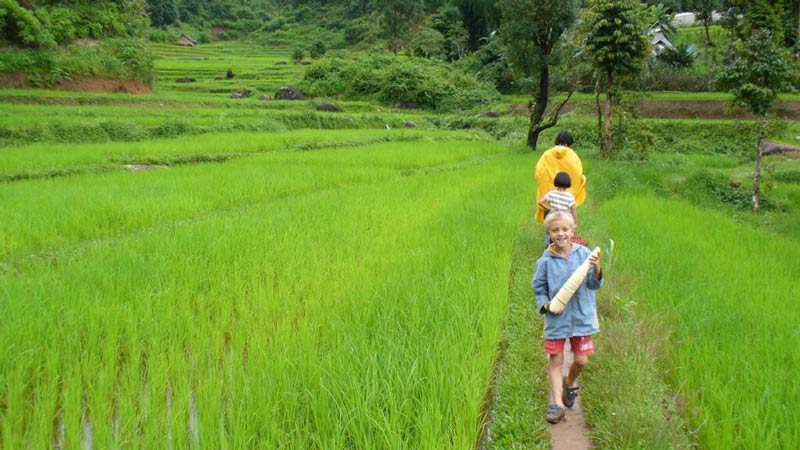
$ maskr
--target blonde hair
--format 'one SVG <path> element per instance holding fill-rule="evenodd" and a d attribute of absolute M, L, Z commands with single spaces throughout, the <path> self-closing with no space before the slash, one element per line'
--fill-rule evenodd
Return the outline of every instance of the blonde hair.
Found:
<path fill-rule="evenodd" d="M 554 211 L 547 214 L 547 215 L 544 221 L 545 232 L 549 232 L 553 222 L 560 220 L 568 222 L 574 230 L 575 224 L 573 216 L 569 212 L 565 211 Z"/>

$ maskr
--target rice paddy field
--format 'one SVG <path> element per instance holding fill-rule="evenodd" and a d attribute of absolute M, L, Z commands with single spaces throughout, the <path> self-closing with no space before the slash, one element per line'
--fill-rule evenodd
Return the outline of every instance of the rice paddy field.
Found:
<path fill-rule="evenodd" d="M 302 75 L 302 67 L 289 62 L 290 50 L 227 42 L 188 48 L 153 44 L 159 78 L 151 95 L 58 92 L 46 90 L 0 91 L 0 355 L 0 449 L 473 449 L 549 448 L 545 410 L 545 360 L 539 353 L 541 318 L 530 306 L 529 282 L 542 231 L 530 218 L 535 188 L 531 175 L 539 152 L 519 151 L 521 132 L 498 134 L 436 125 L 454 118 L 346 101 L 340 114 L 315 111 L 320 98 L 296 102 L 230 98 L 229 90 L 247 88 L 266 95 Z M 798 353 L 791 349 L 800 332 L 795 278 L 800 271 L 800 161 L 793 155 L 770 156 L 765 165 L 765 190 L 773 208 L 763 216 L 712 205 L 720 200 L 697 186 L 716 176 L 746 186 L 753 164 L 747 156 L 727 149 L 736 137 L 713 145 L 682 140 L 680 129 L 736 132 L 736 123 L 685 121 L 662 122 L 675 144 L 658 149 L 647 163 L 597 161 L 590 145 L 578 146 L 589 180 L 589 201 L 581 207 L 582 233 L 593 242 L 617 242 L 604 264 L 608 279 L 598 295 L 605 328 L 581 392 L 595 448 L 795 449 L 800 443 Z M 636 336 L 611 348 L 611 336 L 633 313 L 663 323 L 665 347 L 655 355 L 638 354 Z M 665 383 L 664 403 L 627 395 L 648 381 L 634 369 L 645 360 L 651 377 Z M 563 120 L 585 143 L 593 119 L 570 116 Z M 664 438 L 658 431 L 669 426 L 680 430 L 686 439 Z M 515 127 L 519 119 L 505 117 L 492 127 Z M 791 124 L 782 131 L 789 142 L 798 128 Z M 173 83 L 179 77 L 196 77 L 197 83 Z M 510 325 L 522 340 L 509 343 Z M 425 126 L 402 128 L 409 119 Z M 237 77 L 223 79 L 229 67 Z"/>
<path fill-rule="evenodd" d="M 291 58 L 292 50 L 288 47 L 278 47 L 256 46 L 231 42 L 217 42 L 191 47 L 186 47 L 169 44 L 151 44 L 158 76 L 156 88 L 159 92 L 164 91 L 194 92 L 218 89 L 226 92 L 234 88 L 250 88 L 271 95 L 280 87 L 290 85 L 303 75 L 305 67 L 294 63 Z M 196 81 L 192 83 L 175 83 L 178 78 L 192 78 Z M 233 72 L 234 78 L 227 79 L 227 72 L 229 69 Z"/>

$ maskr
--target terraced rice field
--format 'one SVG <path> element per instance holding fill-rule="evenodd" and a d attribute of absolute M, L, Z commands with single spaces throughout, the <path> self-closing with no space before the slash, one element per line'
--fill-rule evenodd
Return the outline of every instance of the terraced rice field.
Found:
<path fill-rule="evenodd" d="M 256 146 L 254 137 L 226 135 L 230 151 L 251 147 L 249 154 L 223 163 L 189 165 L 142 172 L 116 170 L 0 184 L 4 214 L 2 222 L 2 315 L 15 318 L 0 334 L 4 354 L 0 368 L 0 397 L 5 405 L 0 420 L 3 448 L 89 445 L 93 448 L 187 447 L 240 448 L 465 448 L 477 440 L 481 401 L 489 383 L 498 331 L 502 321 L 513 237 L 526 214 L 530 191 L 517 189 L 528 176 L 529 157 L 509 155 L 503 146 L 489 142 L 429 139 L 359 145 L 357 139 L 303 151 L 276 135 Z M 48 148 L 25 150 L 47 165 Z M 174 148 L 192 148 L 193 140 L 173 140 Z M 166 145 L 150 149 L 161 158 L 169 154 Z M 53 164 L 87 164 L 55 156 Z"/>
<path fill-rule="evenodd" d="M 206 92 L 216 90 L 225 92 L 235 89 L 252 89 L 264 94 L 272 95 L 277 89 L 288 84 L 302 76 L 306 66 L 294 64 L 291 58 L 292 51 L 291 47 L 262 47 L 225 42 L 206 44 L 195 47 L 183 47 L 170 44 L 152 44 L 158 78 L 156 86 L 157 91 Z M 175 83 L 178 78 L 194 78 L 196 83 Z M 235 76 L 231 79 L 225 79 L 229 68 Z"/>

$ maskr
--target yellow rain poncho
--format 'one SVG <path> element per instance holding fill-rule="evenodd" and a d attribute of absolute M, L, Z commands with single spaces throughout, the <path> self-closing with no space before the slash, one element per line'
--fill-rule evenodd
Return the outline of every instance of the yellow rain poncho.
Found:
<path fill-rule="evenodd" d="M 584 202 L 586 194 L 585 185 L 587 180 L 583 174 L 582 164 L 581 161 L 575 152 L 571 148 L 563 146 L 556 146 L 543 153 L 538 162 L 535 169 L 535 178 L 537 185 L 536 202 L 540 199 L 549 191 L 555 188 L 554 183 L 555 175 L 559 172 L 566 172 L 571 177 L 571 187 L 566 190 L 574 195 L 576 202 L 576 206 L 580 205 Z M 536 212 L 535 219 L 540 223 L 544 221 L 544 215 L 545 211 L 540 205 Z"/>

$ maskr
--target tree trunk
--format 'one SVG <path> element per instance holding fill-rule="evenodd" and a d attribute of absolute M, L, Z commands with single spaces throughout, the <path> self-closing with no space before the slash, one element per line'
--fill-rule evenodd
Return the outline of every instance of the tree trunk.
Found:
<path fill-rule="evenodd" d="M 758 212 L 760 205 L 760 193 L 761 171 L 763 152 L 763 147 L 762 145 L 766 135 L 767 121 L 766 113 L 761 119 L 757 149 L 756 163 L 754 171 L 752 200 L 754 212 Z"/>
<path fill-rule="evenodd" d="M 708 47 L 714 46 L 714 44 L 711 39 L 709 30 L 711 21 L 713 19 L 709 18 L 708 18 L 703 21 L 705 30 L 705 34 L 706 46 L 710 46 Z"/>
<path fill-rule="evenodd" d="M 536 150 L 539 134 L 543 131 L 551 126 L 542 126 L 544 114 L 548 105 L 549 91 L 549 66 L 546 54 L 542 58 L 539 76 L 539 86 L 535 96 L 534 103 L 530 109 L 531 113 L 527 139 L 527 143 L 530 148 Z"/>
<path fill-rule="evenodd" d="M 603 158 L 608 159 L 612 156 L 611 142 L 612 132 L 612 101 L 613 91 L 610 81 L 607 87 L 603 113 L 603 127 L 602 131 L 603 137 L 601 151 Z"/>
<path fill-rule="evenodd" d="M 595 82 L 595 102 L 597 118 L 596 135 L 596 143 L 598 147 L 602 149 L 603 136 L 602 135 L 602 107 L 600 101 L 600 96 L 601 92 L 600 87 L 600 77 L 598 76 Z"/>

